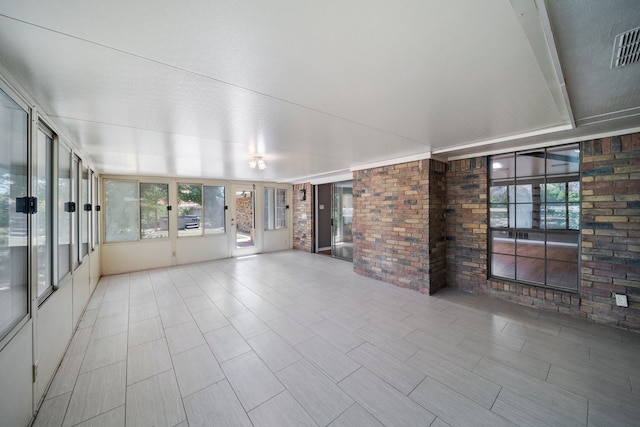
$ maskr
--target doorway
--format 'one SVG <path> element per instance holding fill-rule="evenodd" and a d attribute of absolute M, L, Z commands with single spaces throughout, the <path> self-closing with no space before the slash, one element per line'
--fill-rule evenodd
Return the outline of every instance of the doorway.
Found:
<path fill-rule="evenodd" d="M 349 261 L 353 261 L 353 189 L 353 180 L 347 180 L 333 183 L 321 184 L 316 187 L 316 252 Z"/>
<path fill-rule="evenodd" d="M 351 261 L 353 261 L 353 180 L 333 183 L 332 200 L 332 235 L 331 246 L 332 256 Z"/>
<path fill-rule="evenodd" d="M 256 219 L 255 212 L 256 204 L 255 189 L 251 186 L 233 186 L 233 200 L 231 204 L 231 236 L 233 240 L 231 243 L 233 257 L 255 254 L 260 251 L 258 237 L 256 231 Z"/>

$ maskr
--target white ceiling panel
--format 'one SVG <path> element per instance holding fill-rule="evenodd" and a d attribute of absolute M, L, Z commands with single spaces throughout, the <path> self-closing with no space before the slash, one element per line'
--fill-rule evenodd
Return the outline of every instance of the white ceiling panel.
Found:
<path fill-rule="evenodd" d="M 100 172 L 107 173 L 285 181 L 410 156 L 427 156 L 431 153 L 467 153 L 491 150 L 492 141 L 516 141 L 525 135 L 546 134 L 545 141 L 552 141 L 551 129 L 571 127 L 573 99 L 564 96 L 565 57 L 555 60 L 554 27 L 563 25 L 567 12 L 557 3 L 558 16 L 550 16 L 554 29 L 545 28 L 544 2 L 529 0 L 363 1 L 302 2 L 281 0 L 276 2 L 203 0 L 185 3 L 163 0 L 133 2 L 120 0 L 97 4 L 76 0 L 61 0 L 45 7 L 37 0 L 5 1 L 0 4 L 0 64 L 93 161 Z M 269 167 L 264 171 L 251 170 L 246 163 L 255 154 L 264 156 Z M 572 46 L 571 30 L 562 29 L 562 43 Z M 579 105 L 578 110 L 603 107 Z M 627 107 L 638 100 L 615 104 Z"/>

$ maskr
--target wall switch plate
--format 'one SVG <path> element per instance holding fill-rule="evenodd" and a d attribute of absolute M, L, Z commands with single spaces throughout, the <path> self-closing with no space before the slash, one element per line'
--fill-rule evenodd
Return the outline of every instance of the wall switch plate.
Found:
<path fill-rule="evenodd" d="M 628 305 L 627 296 L 624 294 L 615 294 L 616 305 L 619 306 L 624 307 L 628 307 Z"/>

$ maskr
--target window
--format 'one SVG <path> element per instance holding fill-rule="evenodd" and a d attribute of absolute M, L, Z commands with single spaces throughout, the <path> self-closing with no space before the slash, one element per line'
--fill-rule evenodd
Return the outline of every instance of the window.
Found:
<path fill-rule="evenodd" d="M 204 186 L 204 230 L 205 234 L 225 233 L 225 192 L 223 186 Z"/>
<path fill-rule="evenodd" d="M 202 210 L 202 184 L 178 184 L 178 237 L 195 236 L 202 236 L 201 220 Z"/>
<path fill-rule="evenodd" d="M 139 232 L 138 223 L 138 182 L 107 180 L 104 182 L 105 200 L 105 242 L 113 242 L 134 241 L 138 240 Z"/>
<path fill-rule="evenodd" d="M 52 155 L 54 135 L 48 128 L 41 124 L 38 129 L 36 143 L 35 187 L 34 191 L 37 198 L 36 231 L 37 272 L 37 297 L 42 300 L 48 296 L 53 290 L 53 249 L 52 244 L 53 240 L 52 187 Z"/>
<path fill-rule="evenodd" d="M 168 184 L 148 183 L 140 183 L 140 219 L 141 239 L 161 238 L 165 238 L 169 236 L 168 217 L 168 197 L 169 195 Z"/>
<path fill-rule="evenodd" d="M 98 209 L 99 203 L 98 197 L 99 191 L 98 192 L 99 184 L 97 175 L 91 170 L 92 190 L 92 209 L 93 214 L 92 221 L 92 251 L 99 245 L 99 221 L 100 213 Z"/>
<path fill-rule="evenodd" d="M 265 230 L 279 229 L 287 227 L 286 202 L 286 189 L 272 188 L 264 188 L 264 214 Z"/>
<path fill-rule="evenodd" d="M 72 208 L 71 199 L 71 153 L 64 145 L 59 143 L 58 146 L 58 203 L 57 207 L 58 213 L 58 248 L 57 252 L 58 258 L 58 281 L 62 280 L 71 270 L 70 266 L 71 258 L 71 212 Z"/>
<path fill-rule="evenodd" d="M 492 276 L 532 283 L 538 285 L 575 291 L 578 287 L 578 254 L 580 209 L 579 150 L 578 143 L 573 145 L 494 156 L 490 159 L 491 175 L 489 190 L 489 211 L 491 255 L 491 272 Z"/>
<path fill-rule="evenodd" d="M 81 244 L 80 249 L 80 259 L 82 259 L 89 254 L 89 236 L 90 230 L 91 212 L 89 185 L 89 171 L 87 167 L 82 166 L 81 181 L 81 205 L 78 210 L 80 213 L 80 240 Z"/>
<path fill-rule="evenodd" d="M 73 206 L 71 210 L 72 214 L 72 221 L 74 232 L 72 233 L 73 239 L 73 262 L 74 270 L 78 265 L 81 258 L 80 233 L 81 235 L 80 213 L 82 210 L 82 206 L 80 203 L 80 190 L 81 180 L 80 159 L 74 155 L 73 160 L 72 200 Z"/>
<path fill-rule="evenodd" d="M 16 211 L 20 198 L 27 197 L 27 176 L 28 112 L 0 89 L 0 149 L 2 153 L 0 157 L 0 341 L 28 314 L 29 296 L 27 285 L 28 279 L 28 215 Z"/>

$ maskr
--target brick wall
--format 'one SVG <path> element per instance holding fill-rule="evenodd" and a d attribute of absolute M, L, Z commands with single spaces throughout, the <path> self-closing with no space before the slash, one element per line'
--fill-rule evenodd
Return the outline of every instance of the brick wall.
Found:
<path fill-rule="evenodd" d="M 360 274 L 430 294 L 444 286 L 444 236 L 441 227 L 431 239 L 430 224 L 435 230 L 444 220 L 444 164 L 431 160 L 423 160 L 364 170 L 355 172 L 353 185 L 354 203 L 354 270 Z M 429 210 L 430 192 L 434 193 L 433 211 Z M 434 183 L 429 186 L 430 176 Z M 433 223 L 429 221 L 431 215 Z"/>
<path fill-rule="evenodd" d="M 550 289 L 488 277 L 488 215 L 487 196 L 488 174 L 486 157 L 452 161 L 445 165 L 434 160 L 405 163 L 355 172 L 354 179 L 354 269 L 357 273 L 430 294 L 444 285 L 561 313 L 594 321 L 640 331 L 640 133 L 582 142 L 582 185 L 581 280 L 578 294 Z M 310 233 L 312 223 L 301 221 L 297 209 L 294 236 Z M 627 294 L 629 302 L 629 308 L 616 307 L 613 292 Z M 310 204 L 303 212 L 312 213 Z"/>
<path fill-rule="evenodd" d="M 314 206 L 313 199 L 313 189 L 310 183 L 298 184 L 293 186 L 293 248 L 299 250 L 310 252 L 314 252 L 313 225 L 314 218 L 313 213 Z M 302 201 L 299 200 L 299 190 L 306 190 L 306 200 Z"/>
<path fill-rule="evenodd" d="M 640 133 L 588 141 L 582 143 L 582 250 L 581 311 L 589 318 L 599 322 L 640 330 Z M 616 307 L 613 292 L 628 294 L 629 308 Z"/>
<path fill-rule="evenodd" d="M 487 288 L 487 202 L 487 162 L 486 157 L 460 160 L 449 162 L 446 174 L 446 253 L 447 267 L 446 280 L 447 284 L 467 291 L 486 292 Z"/>
<path fill-rule="evenodd" d="M 446 174 L 447 164 L 434 160 L 429 160 L 429 178 L 427 183 L 428 189 L 428 208 L 425 216 L 426 216 L 428 227 L 428 249 L 429 255 L 426 260 L 426 266 L 428 274 L 429 295 L 446 286 Z"/>
<path fill-rule="evenodd" d="M 488 180 L 487 157 L 479 157 L 470 159 L 458 160 L 449 162 L 446 176 L 447 224 L 446 229 L 447 285 L 467 291 L 484 294 L 523 305 L 533 306 L 547 310 L 565 313 L 577 317 L 586 317 L 579 310 L 580 298 L 576 294 L 533 286 L 526 284 L 488 278 L 488 202 L 487 198 Z"/>

